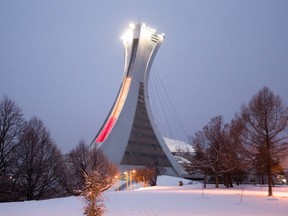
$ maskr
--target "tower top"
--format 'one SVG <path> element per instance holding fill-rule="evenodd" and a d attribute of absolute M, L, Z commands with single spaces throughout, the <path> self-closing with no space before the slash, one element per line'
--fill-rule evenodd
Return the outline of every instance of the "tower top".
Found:
<path fill-rule="evenodd" d="M 135 23 L 130 23 L 129 27 L 130 27 L 126 32 L 121 38 L 123 42 L 123 44 L 125 44 L 132 41 L 134 39 L 139 39 L 141 31 L 145 31 L 146 33 L 154 35 L 162 40 L 164 39 L 164 33 L 158 34 L 157 35 L 156 29 L 151 28 L 147 26 L 146 25 L 145 23 L 141 23 L 133 24 Z"/>

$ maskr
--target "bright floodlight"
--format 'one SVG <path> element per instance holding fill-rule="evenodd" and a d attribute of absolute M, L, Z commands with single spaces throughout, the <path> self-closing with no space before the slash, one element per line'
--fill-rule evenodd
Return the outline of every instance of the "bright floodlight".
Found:
<path fill-rule="evenodd" d="M 133 29 L 135 28 L 135 24 L 134 23 L 130 23 L 130 28 Z"/>

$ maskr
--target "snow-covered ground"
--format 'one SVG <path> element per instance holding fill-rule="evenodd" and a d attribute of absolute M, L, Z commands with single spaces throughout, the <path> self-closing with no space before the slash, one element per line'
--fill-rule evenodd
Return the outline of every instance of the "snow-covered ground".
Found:
<path fill-rule="evenodd" d="M 147 188 L 141 188 L 131 191 L 109 191 L 105 193 L 106 200 L 105 202 L 107 209 L 107 216 L 164 216 L 189 216 L 187 215 L 216 216 L 230 215 L 237 216 L 249 215 L 274 216 L 288 216 L 288 186 L 278 186 L 273 189 L 274 197 L 267 197 L 267 187 L 253 186 L 249 185 L 236 187 L 232 189 L 221 188 L 216 190 L 212 185 L 207 189 L 202 190 L 202 184 L 194 182 L 192 184 L 187 180 L 164 176 L 158 178 L 158 186 Z M 79 216 L 83 215 L 83 200 L 79 197 L 64 198 L 41 201 L 32 201 L 12 203 L 0 203 L 0 216 L 7 216 Z M 178 187 L 178 180 L 183 180 L 184 186 Z"/>

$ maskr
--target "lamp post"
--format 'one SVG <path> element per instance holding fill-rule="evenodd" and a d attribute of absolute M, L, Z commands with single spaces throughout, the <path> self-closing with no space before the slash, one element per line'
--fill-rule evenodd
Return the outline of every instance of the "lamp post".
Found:
<path fill-rule="evenodd" d="M 129 171 L 130 177 L 130 188 L 132 191 L 132 186 L 133 174 L 137 173 L 136 172 L 136 170 L 131 170 Z"/>
<path fill-rule="evenodd" d="M 115 177 L 115 178 L 117 182 L 116 185 L 116 191 L 119 191 L 119 178 L 117 174 Z"/>
<path fill-rule="evenodd" d="M 133 174 L 137 173 L 136 172 L 136 170 L 128 170 L 130 171 L 126 171 L 124 172 L 126 183 L 126 187 L 127 191 L 129 188 L 130 190 L 132 189 L 133 179 Z"/>
<path fill-rule="evenodd" d="M 126 182 L 126 190 L 128 190 L 128 185 L 129 177 L 129 173 L 125 171 L 124 173 Z"/>

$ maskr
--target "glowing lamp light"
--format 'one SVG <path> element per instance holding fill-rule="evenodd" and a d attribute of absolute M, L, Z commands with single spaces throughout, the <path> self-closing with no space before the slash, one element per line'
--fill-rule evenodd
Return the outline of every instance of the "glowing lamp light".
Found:
<path fill-rule="evenodd" d="M 135 24 L 134 23 L 130 23 L 130 27 L 133 31 L 135 28 Z"/>
<path fill-rule="evenodd" d="M 123 42 L 125 44 L 132 41 L 133 37 L 133 31 L 134 30 L 130 29 L 121 37 L 121 39 Z"/>
<path fill-rule="evenodd" d="M 165 34 L 163 33 L 159 35 L 158 36 L 163 40 L 165 38 Z"/>

